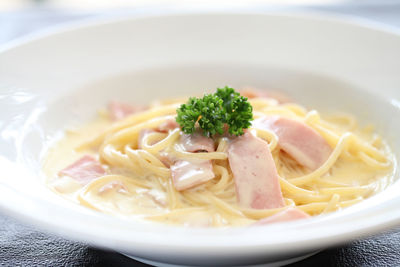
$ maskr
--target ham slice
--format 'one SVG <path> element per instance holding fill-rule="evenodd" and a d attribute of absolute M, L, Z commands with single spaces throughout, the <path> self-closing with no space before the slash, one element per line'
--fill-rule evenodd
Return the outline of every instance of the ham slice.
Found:
<path fill-rule="evenodd" d="M 170 168 L 172 177 L 172 181 L 174 186 L 176 190 L 180 191 L 185 190 L 206 182 L 214 178 L 215 174 L 213 173 L 212 164 L 210 160 L 195 160 L 191 161 L 181 160 L 177 160 Z"/>
<path fill-rule="evenodd" d="M 272 223 L 290 221 L 308 218 L 311 217 L 311 216 L 297 208 L 288 208 L 269 217 L 262 219 L 252 225 L 263 225 Z"/>
<path fill-rule="evenodd" d="M 180 191 L 191 188 L 198 185 L 206 182 L 214 178 L 215 174 L 213 173 L 213 169 L 211 160 L 179 160 L 173 163 L 170 167 L 173 184 L 176 190 Z M 180 143 L 184 148 L 188 152 L 215 152 L 215 146 L 213 138 L 205 137 L 199 133 L 189 134 L 182 134 L 180 138 Z"/>
<path fill-rule="evenodd" d="M 161 132 L 169 132 L 167 131 L 171 130 L 175 129 L 179 127 L 179 125 L 174 118 L 170 118 L 172 119 L 167 119 L 166 121 L 159 125 L 157 130 Z"/>
<path fill-rule="evenodd" d="M 99 162 L 91 156 L 86 155 L 81 158 L 75 162 L 59 172 L 59 176 L 67 176 L 72 178 L 82 184 L 86 184 L 95 179 L 106 174 L 105 170 Z"/>
<path fill-rule="evenodd" d="M 202 135 L 201 133 L 195 132 L 197 133 L 189 134 L 182 134 L 180 140 L 181 143 L 187 152 L 199 152 L 203 151 L 210 152 L 214 152 L 215 150 L 215 144 L 213 139 Z"/>
<path fill-rule="evenodd" d="M 242 136 L 238 137 L 229 145 L 228 154 L 229 164 L 234 176 L 237 197 L 240 205 L 247 208 L 262 209 L 280 208 L 284 206 L 284 201 L 279 183 L 279 179 L 275 164 L 267 143 L 261 139 L 252 135 L 251 133 L 247 132 Z"/>
<path fill-rule="evenodd" d="M 253 126 L 256 128 L 266 129 L 274 132 L 277 136 L 279 138 L 278 143 L 280 147 L 300 164 L 312 170 L 319 168 L 329 157 L 332 151 L 332 149 L 325 139 L 316 131 L 304 123 L 296 120 L 278 116 L 267 117 L 261 118 L 253 122 Z"/>
<path fill-rule="evenodd" d="M 114 121 L 122 119 L 134 113 L 142 111 L 146 109 L 146 107 L 142 106 L 134 106 L 129 104 L 123 103 L 116 101 L 111 101 L 108 106 L 111 118 Z"/>

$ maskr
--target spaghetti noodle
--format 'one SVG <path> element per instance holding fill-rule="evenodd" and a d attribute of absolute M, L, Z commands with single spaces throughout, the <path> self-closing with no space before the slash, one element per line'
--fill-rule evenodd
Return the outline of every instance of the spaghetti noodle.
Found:
<path fill-rule="evenodd" d="M 152 105 L 147 110 L 131 115 L 120 121 L 113 123 L 104 116 L 80 130 L 68 133 L 49 153 L 44 167 L 50 186 L 59 193 L 85 206 L 105 213 L 119 216 L 141 218 L 161 222 L 197 226 L 228 226 L 247 225 L 291 207 L 295 207 L 312 216 L 333 212 L 357 203 L 383 189 L 392 182 L 396 161 L 387 144 L 369 128 L 361 129 L 354 118 L 348 115 L 341 115 L 322 118 L 316 110 L 307 111 L 303 106 L 292 103 L 281 104 L 273 99 L 256 97 L 249 100 L 252 105 L 255 119 L 267 116 L 281 116 L 304 123 L 321 135 L 332 148 L 332 152 L 329 157 L 321 166 L 312 170 L 300 164 L 280 147 L 278 136 L 272 131 L 252 126 L 248 131 L 267 142 L 279 175 L 279 183 L 285 203 L 284 207 L 268 209 L 256 209 L 240 206 L 237 199 L 234 176 L 230 167 L 228 159 L 229 137 L 223 135 L 214 137 L 216 148 L 214 152 L 187 152 L 178 142 L 182 133 L 178 127 L 165 131 L 151 131 L 142 138 L 141 133 L 154 129 L 175 118 L 176 110 L 184 99 L 160 101 Z M 166 161 L 165 154 L 177 160 L 211 161 L 214 178 L 191 188 L 179 191 L 175 188 L 171 178 L 171 170 Z M 90 154 L 97 158 L 105 169 L 105 175 L 93 180 L 86 184 L 82 184 L 67 176 L 59 175 L 58 171 L 83 154 Z"/>

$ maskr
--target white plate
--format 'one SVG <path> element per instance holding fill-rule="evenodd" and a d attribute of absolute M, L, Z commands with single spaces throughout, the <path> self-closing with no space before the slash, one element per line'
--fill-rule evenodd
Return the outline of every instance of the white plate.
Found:
<path fill-rule="evenodd" d="M 397 122 L 400 115 L 400 35 L 393 31 L 351 21 L 314 15 L 276 15 L 256 13 L 227 13 L 207 12 L 196 14 L 170 14 L 105 21 L 79 26 L 72 26 L 61 31 L 17 42 L 1 50 L 0 55 L 0 205 L 3 212 L 50 232 L 97 246 L 112 249 L 152 262 L 186 265 L 254 265 L 288 260 L 336 244 L 383 230 L 400 223 L 400 205 L 399 186 L 397 182 L 387 191 L 344 211 L 300 222 L 285 223 L 261 227 L 230 229 L 191 229 L 111 218 L 63 200 L 45 187 L 40 177 L 40 160 L 45 150 L 65 126 L 74 125 L 88 120 L 111 98 L 140 103 L 159 97 L 188 94 L 229 84 L 235 87 L 249 85 L 281 89 L 306 106 L 324 111 L 345 111 L 355 113 L 363 123 L 372 122 L 377 125 L 379 131 L 390 143 L 397 156 L 400 152 L 400 128 Z"/>

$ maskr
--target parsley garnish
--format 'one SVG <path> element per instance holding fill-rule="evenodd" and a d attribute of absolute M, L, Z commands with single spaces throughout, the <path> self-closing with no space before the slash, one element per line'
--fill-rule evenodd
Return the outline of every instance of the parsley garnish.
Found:
<path fill-rule="evenodd" d="M 176 122 L 180 125 L 183 132 L 190 134 L 194 132 L 197 125 L 202 129 L 204 135 L 211 136 L 217 133 L 222 134 L 225 123 L 228 127 L 229 134 L 240 136 L 245 132 L 242 130 L 248 128 L 251 124 L 251 120 L 253 120 L 252 107 L 245 97 L 242 96 L 232 88 L 227 86 L 223 88 L 217 88 L 217 92 L 214 94 L 207 94 L 200 98 L 191 97 L 187 103 L 180 106 L 177 110 Z"/>

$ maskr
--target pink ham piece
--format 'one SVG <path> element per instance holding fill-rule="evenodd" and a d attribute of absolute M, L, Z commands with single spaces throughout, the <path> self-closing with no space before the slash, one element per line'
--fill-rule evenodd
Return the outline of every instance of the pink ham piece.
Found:
<path fill-rule="evenodd" d="M 88 155 L 86 155 L 81 158 L 75 162 L 59 172 L 59 176 L 67 176 L 72 178 L 76 180 L 82 184 L 86 184 L 95 179 L 106 174 L 105 170 L 102 166 L 96 159 Z"/>
<path fill-rule="evenodd" d="M 116 101 L 111 101 L 108 106 L 111 118 L 114 121 L 122 119 L 134 113 L 142 111 L 146 109 L 146 107 L 140 106 L 135 106 L 124 103 L 123 103 Z"/>
<path fill-rule="evenodd" d="M 185 190 L 206 182 L 214 178 L 215 174 L 213 173 L 212 164 L 210 160 L 192 160 L 194 161 L 179 160 L 174 163 L 170 168 L 172 177 L 172 181 L 174 186 L 177 191 Z"/>
<path fill-rule="evenodd" d="M 215 144 L 213 139 L 202 135 L 201 133 L 195 132 L 197 133 L 189 134 L 182 134 L 180 139 L 180 143 L 182 144 L 186 151 L 191 152 L 199 152 L 203 151 L 210 152 L 214 152 L 215 150 Z"/>
<path fill-rule="evenodd" d="M 275 164 L 267 143 L 261 139 L 254 136 L 247 131 L 243 136 L 238 137 L 232 141 L 228 149 L 228 154 L 229 164 L 234 176 L 237 197 L 240 205 L 245 208 L 264 209 L 279 208 L 284 206 L 284 201 L 279 183 L 279 179 Z"/>
<path fill-rule="evenodd" d="M 172 119 L 167 119 L 166 121 L 162 123 L 158 126 L 157 130 L 161 132 L 169 132 L 167 131 L 171 130 L 175 129 L 179 127 L 179 125 L 176 121 L 175 118 L 170 118 Z"/>
<path fill-rule="evenodd" d="M 291 207 L 275 214 L 269 217 L 262 219 L 252 225 L 262 225 L 274 223 L 279 222 L 291 221 L 296 220 L 303 219 L 311 217 L 311 216 L 304 212 L 299 209 Z"/>
<path fill-rule="evenodd" d="M 256 128 L 266 129 L 274 132 L 279 139 L 278 142 L 279 146 L 299 163 L 304 166 L 312 170 L 319 168 L 329 157 L 332 151 L 332 149 L 324 138 L 316 131 L 304 123 L 296 120 L 278 116 L 272 116 L 258 119 L 252 124 Z"/>

